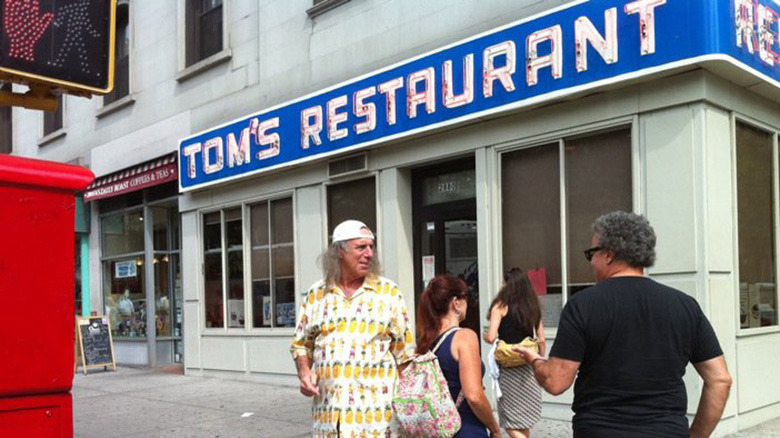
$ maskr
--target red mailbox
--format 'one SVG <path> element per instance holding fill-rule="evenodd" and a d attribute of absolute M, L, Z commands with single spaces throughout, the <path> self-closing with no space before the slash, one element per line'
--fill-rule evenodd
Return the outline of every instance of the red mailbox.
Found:
<path fill-rule="evenodd" d="M 0 313 L 0 428 L 4 436 L 69 437 L 73 434 L 71 394 L 74 366 L 74 229 L 75 193 L 86 188 L 95 177 L 88 169 L 73 165 L 0 155 L 0 228 L 4 237 L 0 257 L 0 295 L 2 302 Z"/>

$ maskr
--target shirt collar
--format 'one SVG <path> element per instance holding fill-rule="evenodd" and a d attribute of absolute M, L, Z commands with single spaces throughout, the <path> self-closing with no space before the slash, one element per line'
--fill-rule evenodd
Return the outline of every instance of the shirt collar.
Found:
<path fill-rule="evenodd" d="M 357 289 L 350 299 L 351 299 L 361 294 L 365 291 L 369 291 L 376 292 L 379 290 L 379 277 L 373 274 L 368 274 L 364 279 L 363 283 L 360 288 Z M 343 292 L 335 285 L 329 285 L 326 289 L 326 293 L 337 293 L 344 296 Z"/>

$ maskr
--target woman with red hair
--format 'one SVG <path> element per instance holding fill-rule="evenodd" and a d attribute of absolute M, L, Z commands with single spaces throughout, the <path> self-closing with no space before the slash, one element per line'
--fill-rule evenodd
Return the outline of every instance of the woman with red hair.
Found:
<path fill-rule="evenodd" d="M 462 438 L 483 437 L 498 438 L 502 435 L 482 386 L 482 377 L 485 370 L 480 358 L 478 336 L 473 330 L 466 328 L 457 330 L 452 334 L 447 334 L 451 329 L 458 327 L 466 317 L 468 302 L 467 286 L 461 279 L 448 275 L 440 275 L 432 279 L 423 293 L 418 306 L 417 317 L 418 338 L 417 343 L 417 354 L 427 353 L 436 344 L 442 336 L 447 336 L 436 353 L 443 373 L 448 383 L 449 391 L 455 401 L 462 392 L 465 401 L 458 408 L 461 418 L 462 427 L 455 437 Z"/>

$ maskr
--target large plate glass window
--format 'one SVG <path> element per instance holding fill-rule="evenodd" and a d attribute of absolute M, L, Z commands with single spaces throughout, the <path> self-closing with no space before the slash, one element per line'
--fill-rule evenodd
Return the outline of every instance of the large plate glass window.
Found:
<path fill-rule="evenodd" d="M 736 151 L 738 251 L 740 300 L 740 327 L 745 329 L 778 325 L 777 307 L 778 301 L 776 282 L 777 277 L 776 236 L 774 231 L 777 224 L 776 210 L 778 201 L 777 178 L 775 171 L 777 167 L 777 152 L 774 145 L 775 139 L 773 134 L 753 127 L 739 121 L 736 125 Z"/>
<path fill-rule="evenodd" d="M 590 225 L 599 215 L 616 210 L 632 211 L 631 132 L 627 128 L 578 137 L 566 138 L 543 145 L 503 153 L 501 159 L 503 268 L 519 267 L 528 271 L 542 304 L 544 324 L 549 327 L 556 327 L 562 307 L 568 297 L 580 290 L 595 283 L 589 266 L 581 252 L 589 246 L 592 233 Z"/>
<path fill-rule="evenodd" d="M 293 327 L 295 318 L 295 287 L 293 218 L 292 197 L 254 203 L 245 207 L 236 207 L 206 214 L 203 218 L 204 258 L 204 279 L 206 328 L 247 328 L 251 319 L 251 328 Z M 245 285 L 246 280 L 250 286 L 251 302 L 247 307 Z M 249 276 L 245 275 L 245 253 L 248 257 Z M 242 219 L 248 214 L 248 222 Z"/>
<path fill-rule="evenodd" d="M 257 328 L 268 327 L 293 327 L 295 319 L 295 282 L 294 259 L 293 220 L 292 198 L 284 198 L 253 204 L 250 209 L 251 221 L 252 297 L 253 327 Z"/>
<path fill-rule="evenodd" d="M 206 327 L 224 327 L 223 273 L 222 266 L 222 255 L 223 249 L 221 212 L 215 212 L 204 215 L 203 221 L 204 237 L 204 267 L 205 319 Z"/>
<path fill-rule="evenodd" d="M 144 235 L 143 212 L 140 210 L 101 217 L 101 239 L 103 260 L 105 310 L 112 324 L 113 336 L 120 338 L 138 338 L 146 336 L 146 302 L 144 276 Z"/>

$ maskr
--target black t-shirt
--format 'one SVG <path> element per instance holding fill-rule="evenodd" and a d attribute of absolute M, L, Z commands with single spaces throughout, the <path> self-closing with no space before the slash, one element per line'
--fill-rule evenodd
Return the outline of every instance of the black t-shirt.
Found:
<path fill-rule="evenodd" d="M 573 426 L 576 437 L 642 436 L 647 437 L 688 437 L 688 424 L 686 417 L 687 397 L 683 377 L 687 364 L 708 360 L 723 354 L 711 325 L 693 297 L 644 277 L 619 277 L 606 280 L 573 296 L 563 309 L 556 338 L 550 356 L 581 362 L 574 389 Z"/>

